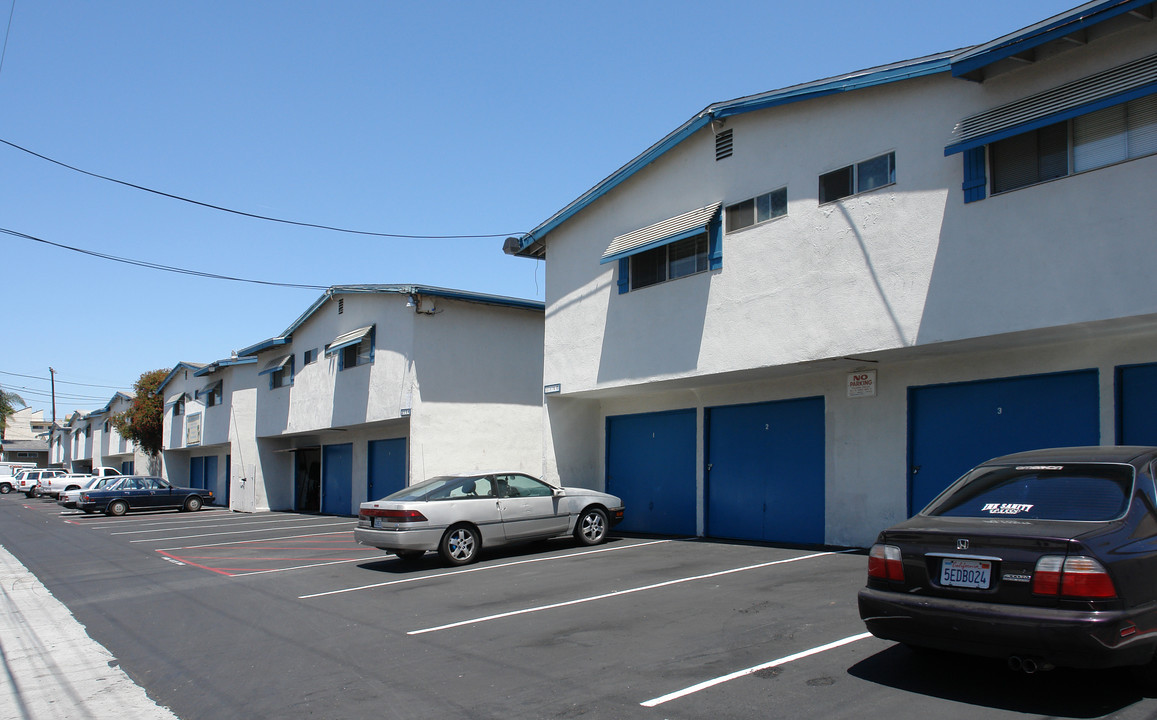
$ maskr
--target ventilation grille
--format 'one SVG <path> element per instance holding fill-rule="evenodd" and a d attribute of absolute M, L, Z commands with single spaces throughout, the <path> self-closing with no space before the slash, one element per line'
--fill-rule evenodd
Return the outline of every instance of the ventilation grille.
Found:
<path fill-rule="evenodd" d="M 343 314 L 344 310 L 344 298 L 338 298 L 338 315 Z"/>
<path fill-rule="evenodd" d="M 733 130 L 727 129 L 716 134 L 715 141 L 715 160 L 719 161 L 733 155 Z"/>

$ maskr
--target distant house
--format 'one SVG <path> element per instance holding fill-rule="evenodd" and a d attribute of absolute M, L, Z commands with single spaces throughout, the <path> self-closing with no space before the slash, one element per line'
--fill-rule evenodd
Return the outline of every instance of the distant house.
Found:
<path fill-rule="evenodd" d="M 33 462 L 39 467 L 47 467 L 49 460 L 49 445 L 47 437 L 51 422 L 43 419 L 43 411 L 24 408 L 14 412 L 6 421 L 3 437 L 0 441 L 0 459 L 10 462 Z"/>
<path fill-rule="evenodd" d="M 1042 446 L 1157 442 L 1157 284 L 1151 283 L 1156 204 L 1151 200 L 1157 169 L 1157 30 L 1151 2 L 1095 1 L 983 45 L 864 70 L 708 106 L 527 234 L 507 241 L 508 254 L 546 260 L 544 388 L 547 406 L 543 463 L 549 480 L 595 483 L 625 499 L 625 530 L 783 542 L 868 545 L 880 529 L 916 512 L 970 466 L 998 454 Z"/>

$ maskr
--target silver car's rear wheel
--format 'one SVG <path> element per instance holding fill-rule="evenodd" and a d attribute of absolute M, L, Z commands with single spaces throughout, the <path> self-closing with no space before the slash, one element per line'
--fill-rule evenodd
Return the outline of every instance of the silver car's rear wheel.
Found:
<path fill-rule="evenodd" d="M 440 542 L 439 551 L 445 561 L 454 565 L 464 565 L 474 561 L 480 548 L 480 539 L 475 529 L 468 525 L 456 525 L 447 531 Z"/>
<path fill-rule="evenodd" d="M 606 513 L 599 508 L 587 508 L 580 516 L 576 524 L 574 532 L 576 540 L 585 545 L 597 545 L 605 540 L 608 525 Z"/>

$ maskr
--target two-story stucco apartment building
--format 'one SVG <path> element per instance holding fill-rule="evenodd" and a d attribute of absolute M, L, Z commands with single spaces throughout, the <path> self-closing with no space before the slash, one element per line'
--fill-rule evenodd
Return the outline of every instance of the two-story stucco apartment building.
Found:
<path fill-rule="evenodd" d="M 75 412 L 66 419 L 63 425 L 51 427 L 46 434 L 49 446 L 48 461 L 50 465 L 66 468 L 71 472 L 88 473 L 96 467 L 111 467 L 122 473 L 150 472 L 150 460 L 147 454 L 140 450 L 133 441 L 121 436 L 112 420 L 113 416 L 123 413 L 131 406 L 132 398 L 125 393 L 116 392 L 105 406 L 86 414 Z"/>
<path fill-rule="evenodd" d="M 1157 421 L 1149 410 L 1157 399 L 1157 202 L 1157 28 L 1152 1 L 1100 0 L 985 44 L 710 105 L 524 236 L 506 241 L 508 254 L 546 259 L 544 466 L 551 482 L 598 477 L 629 509 L 622 529 L 786 542 L 867 545 L 880 529 L 918 510 L 971 465 L 995 455 L 1036 446 L 1157 442 Z"/>
<path fill-rule="evenodd" d="M 234 357 L 206 365 L 179 363 L 160 386 L 165 405 L 164 445 L 165 473 L 170 481 L 214 489 L 219 503 L 241 511 L 284 509 L 345 515 L 356 513 L 359 504 L 437 474 L 505 469 L 537 474 L 541 466 L 543 306 L 541 302 L 415 285 L 352 285 L 331 287 L 282 333 L 238 351 Z"/>

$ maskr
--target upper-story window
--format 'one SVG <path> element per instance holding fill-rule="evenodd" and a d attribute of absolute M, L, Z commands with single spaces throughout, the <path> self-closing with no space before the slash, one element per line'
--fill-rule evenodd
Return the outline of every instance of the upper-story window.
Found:
<path fill-rule="evenodd" d="M 787 188 L 783 187 L 765 194 L 727 206 L 725 210 L 726 222 L 726 231 L 729 233 L 776 218 L 786 215 L 787 211 Z"/>
<path fill-rule="evenodd" d="M 309 365 L 317 361 L 318 355 L 318 348 L 314 348 L 303 351 L 303 366 Z"/>
<path fill-rule="evenodd" d="M 1157 153 L 1157 95 L 1151 95 L 1060 122 L 994 142 L 989 147 L 992 177 L 992 193 L 999 193 Z"/>
<path fill-rule="evenodd" d="M 257 374 L 270 376 L 269 385 L 270 389 L 274 389 L 292 386 L 294 375 L 294 357 L 292 353 L 274 358 Z"/>
<path fill-rule="evenodd" d="M 651 225 L 615 238 L 604 253 L 600 265 L 617 261 L 619 268 L 618 284 L 620 294 L 671 280 L 722 267 L 722 252 L 720 238 L 720 203 L 716 203 Z"/>
<path fill-rule="evenodd" d="M 819 176 L 819 204 L 837 201 L 842 198 L 866 192 L 895 183 L 895 152 L 889 152 L 824 174 Z"/>
<path fill-rule="evenodd" d="M 222 404 L 222 391 L 223 381 L 219 380 L 197 392 L 197 398 L 203 397 L 205 406 L 212 407 Z"/>
<path fill-rule="evenodd" d="M 376 337 L 375 326 L 370 325 L 343 334 L 334 339 L 325 349 L 326 356 L 338 356 L 338 370 L 341 371 L 372 363 L 374 358 Z"/>
<path fill-rule="evenodd" d="M 173 417 L 181 416 L 185 414 L 185 404 L 184 395 L 182 394 L 175 402 L 173 405 Z"/>

